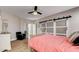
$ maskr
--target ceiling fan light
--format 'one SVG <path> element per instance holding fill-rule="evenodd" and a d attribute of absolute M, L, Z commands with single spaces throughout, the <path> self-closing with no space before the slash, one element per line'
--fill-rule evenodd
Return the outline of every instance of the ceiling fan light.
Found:
<path fill-rule="evenodd" d="M 34 10 L 33 15 L 37 15 L 38 13 L 35 11 Z"/>

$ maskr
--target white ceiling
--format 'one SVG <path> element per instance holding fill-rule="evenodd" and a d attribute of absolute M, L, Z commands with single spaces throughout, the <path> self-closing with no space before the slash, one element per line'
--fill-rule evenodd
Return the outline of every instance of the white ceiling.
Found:
<path fill-rule="evenodd" d="M 32 20 L 36 20 L 50 15 L 64 11 L 65 11 L 72 8 L 77 7 L 75 6 L 38 6 L 38 11 L 44 14 L 40 15 L 36 15 L 28 14 L 28 12 L 33 11 L 34 6 L 0 6 L 0 9 L 6 12 L 8 12 L 12 14 L 22 18 L 25 19 Z"/>

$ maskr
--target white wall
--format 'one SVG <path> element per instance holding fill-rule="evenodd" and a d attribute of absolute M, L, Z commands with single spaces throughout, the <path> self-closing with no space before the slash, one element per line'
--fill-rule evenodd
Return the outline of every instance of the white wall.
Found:
<path fill-rule="evenodd" d="M 73 17 L 69 19 L 68 18 L 69 26 L 68 31 L 68 35 L 69 35 L 74 32 L 77 31 L 79 31 L 79 7 L 75 8 L 62 12 L 52 15 L 51 15 L 47 17 L 45 17 L 41 19 L 38 19 L 40 20 L 36 22 L 38 23 L 40 21 L 51 19 L 52 19 L 65 16 L 71 15 Z M 38 26 L 38 30 L 39 30 L 39 24 Z M 37 31 L 38 32 L 39 34 L 39 31 Z"/>
<path fill-rule="evenodd" d="M 1 15 L 0 18 L 0 34 L 2 31 L 2 24 Z"/>
<path fill-rule="evenodd" d="M 2 19 L 1 17 L 2 21 L 3 19 L 8 20 L 8 32 L 12 33 L 11 34 L 11 41 L 14 40 L 16 40 L 16 32 L 20 30 L 20 20 L 19 22 L 20 19 L 16 16 L 10 14 L 2 11 L 1 14 Z"/>
<path fill-rule="evenodd" d="M 21 18 L 20 23 L 20 30 L 23 34 L 25 32 L 23 31 L 28 31 L 28 25 L 29 23 L 33 23 L 33 22 L 29 20 L 24 20 L 26 19 L 22 20 Z"/>
<path fill-rule="evenodd" d="M 26 23 L 24 20 L 20 20 L 20 31 L 23 33 L 26 29 L 25 30 L 26 26 L 25 27 Z"/>
<path fill-rule="evenodd" d="M 9 13 L 2 11 L 1 14 L 1 18 L 7 20 L 8 20 L 8 32 L 12 33 L 11 34 L 11 41 L 16 40 L 16 33 L 17 31 L 21 31 L 23 33 L 25 33 L 23 32 L 28 30 L 28 25 L 27 27 L 28 23 L 32 23 L 32 21 L 25 20 L 18 17 Z"/>

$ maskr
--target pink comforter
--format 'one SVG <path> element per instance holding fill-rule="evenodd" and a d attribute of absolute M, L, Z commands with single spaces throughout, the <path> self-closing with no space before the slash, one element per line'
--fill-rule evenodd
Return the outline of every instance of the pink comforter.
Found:
<path fill-rule="evenodd" d="M 75 52 L 79 51 L 79 47 L 77 46 L 73 46 L 72 43 L 71 44 L 68 40 L 70 39 L 63 36 L 55 36 L 48 34 L 44 34 L 46 35 L 42 35 L 36 36 L 31 38 L 31 40 L 29 40 L 29 45 L 30 47 L 35 49 L 36 50 L 40 52 Z"/>

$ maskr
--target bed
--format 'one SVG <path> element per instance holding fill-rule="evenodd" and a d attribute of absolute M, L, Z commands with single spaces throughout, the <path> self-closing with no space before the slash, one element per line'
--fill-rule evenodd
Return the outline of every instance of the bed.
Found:
<path fill-rule="evenodd" d="M 73 46 L 73 45 L 69 40 L 69 38 L 62 36 L 56 36 L 49 34 L 43 34 L 45 35 L 40 35 L 32 37 L 29 41 L 29 44 L 28 44 L 31 49 L 33 50 L 31 51 L 42 52 L 79 52 L 79 46 Z"/>

